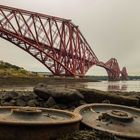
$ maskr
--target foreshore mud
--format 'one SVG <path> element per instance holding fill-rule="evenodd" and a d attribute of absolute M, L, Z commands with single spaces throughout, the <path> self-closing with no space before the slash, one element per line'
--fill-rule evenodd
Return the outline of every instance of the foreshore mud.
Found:
<path fill-rule="evenodd" d="M 34 87 L 33 91 L 3 91 L 5 90 L 0 91 L 0 105 L 3 106 L 22 106 L 39 107 L 52 108 L 66 110 L 72 111 L 77 107 L 84 104 L 91 103 L 99 103 L 118 104 L 140 108 L 140 93 L 138 92 L 108 92 L 92 89 L 87 89 L 83 87 L 77 86 L 65 86 L 62 84 L 66 82 L 71 84 L 75 80 L 67 79 L 68 80 L 61 79 L 61 81 L 57 79 L 52 79 L 50 80 L 46 79 L 46 81 L 42 80 L 33 79 L 31 80 L 27 78 L 27 79 L 18 79 L 17 81 L 13 81 L 17 79 L 14 79 L 7 81 L 7 85 L 16 85 L 15 83 L 19 83 L 17 85 L 22 85 L 21 83 L 23 82 L 25 85 L 30 85 L 34 86 Z M 80 131 L 74 133 L 69 135 L 62 138 L 57 138 L 60 140 L 120 140 L 120 139 L 113 135 L 94 131 L 88 128 L 81 126 Z M 2 78 L 1 80 L 0 79 L 1 83 L 0 85 L 3 86 L 6 81 L 6 80 L 2 82 Z M 25 84 L 24 80 L 26 81 Z"/>
<path fill-rule="evenodd" d="M 60 84 L 54 85 L 49 85 L 41 83 L 39 84 L 38 84 L 34 87 L 33 91 L 6 91 L 4 90 L 0 91 L 0 105 L 6 105 L 33 106 L 58 108 L 63 109 L 74 108 L 80 105 L 88 103 L 108 103 L 124 105 L 137 107 L 138 109 L 140 106 L 140 93 L 138 92 L 107 92 L 93 89 L 89 89 L 81 87 L 64 86 Z"/>
<path fill-rule="evenodd" d="M 4 86 L 9 85 L 7 86 L 11 85 L 12 86 L 17 85 L 22 86 L 20 85 L 24 86 L 28 86 L 30 85 L 34 86 L 39 83 L 44 83 L 48 85 L 53 85 L 62 84 L 69 83 L 84 82 L 99 82 L 99 81 L 94 79 L 88 78 L 78 78 L 74 77 L 76 78 L 70 77 L 0 77 L 0 86 Z"/>

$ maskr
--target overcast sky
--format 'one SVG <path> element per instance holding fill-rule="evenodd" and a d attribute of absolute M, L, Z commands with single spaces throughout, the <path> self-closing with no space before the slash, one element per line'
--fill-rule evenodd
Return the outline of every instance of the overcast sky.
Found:
<path fill-rule="evenodd" d="M 5 5 L 24 9 L 44 13 L 50 15 L 71 19 L 77 26 L 78 24 L 81 31 L 92 48 L 99 60 L 104 62 L 108 61 L 112 57 L 117 59 L 121 68 L 126 65 L 129 75 L 140 75 L 140 0 L 0 0 L 0 5 Z M 20 66 L 26 69 L 36 71 L 46 71 L 45 67 L 35 59 L 25 52 L 24 51 L 2 39 L 0 39 L 0 59 Z M 88 73 L 96 75 L 106 75 L 106 71 L 102 68 L 92 67 Z"/>

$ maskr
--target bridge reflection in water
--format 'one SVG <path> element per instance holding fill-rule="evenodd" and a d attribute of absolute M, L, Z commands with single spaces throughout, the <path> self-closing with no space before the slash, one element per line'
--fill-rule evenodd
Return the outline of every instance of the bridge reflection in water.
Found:
<path fill-rule="evenodd" d="M 96 89 L 106 91 L 114 91 L 129 92 L 133 92 L 131 93 L 136 92 L 140 92 L 140 81 L 113 81 L 115 82 L 109 81 L 110 82 L 106 81 L 101 81 L 103 82 L 95 82 L 85 83 L 88 85 L 85 87 L 92 89 Z"/>
<path fill-rule="evenodd" d="M 127 89 L 127 85 L 108 85 L 108 89 L 107 87 L 108 91 L 126 91 Z"/>
<path fill-rule="evenodd" d="M 140 81 L 121 81 L 113 82 L 104 81 L 100 82 L 86 82 L 78 83 L 80 82 L 70 83 L 68 81 L 68 83 L 49 85 L 48 86 L 48 87 L 52 87 L 52 89 L 55 85 L 55 87 L 59 86 L 57 87 L 73 88 L 84 88 L 95 89 L 105 91 L 115 91 L 130 92 L 130 91 L 133 92 L 140 92 Z M 11 86 L 13 87 L 9 86 L 4 86 L 6 87 L 1 87 L 0 90 L 4 90 L 13 91 L 11 90 L 18 91 L 32 91 L 33 89 L 33 87 L 29 86 Z"/>

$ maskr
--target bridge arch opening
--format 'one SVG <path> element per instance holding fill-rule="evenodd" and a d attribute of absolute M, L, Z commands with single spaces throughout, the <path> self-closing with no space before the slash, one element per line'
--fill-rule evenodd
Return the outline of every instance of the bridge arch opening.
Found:
<path fill-rule="evenodd" d="M 40 62 L 47 68 L 48 68 L 50 72 L 52 72 L 53 75 L 59 75 L 60 68 L 56 70 L 56 66 L 58 66 L 62 68 L 62 69 L 65 68 L 65 70 L 66 70 L 68 74 L 72 74 L 71 71 L 70 71 L 64 66 L 55 58 L 54 58 L 49 54 L 37 45 L 34 45 L 34 41 L 29 39 L 25 39 L 23 36 L 21 37 L 17 35 L 16 35 L 13 33 L 5 30 L 1 30 L 3 31 L 0 31 L 0 37 L 4 39 L 5 40 L 6 40 L 12 44 L 16 45 L 19 48 L 23 50 L 32 56 Z"/>
<path fill-rule="evenodd" d="M 2 38 L 0 38 L 0 60 L 11 63 L 12 64 L 17 65 L 17 66 L 25 68 L 26 70 L 38 72 L 50 72 L 49 69 L 45 69 L 47 68 L 38 61 L 39 60 L 34 59 L 31 55 L 24 51 L 23 50 L 12 43 Z"/>
<path fill-rule="evenodd" d="M 91 67 L 86 74 L 87 77 L 88 75 L 91 76 L 108 76 L 107 73 L 106 69 L 98 66 L 95 66 L 95 65 Z"/>

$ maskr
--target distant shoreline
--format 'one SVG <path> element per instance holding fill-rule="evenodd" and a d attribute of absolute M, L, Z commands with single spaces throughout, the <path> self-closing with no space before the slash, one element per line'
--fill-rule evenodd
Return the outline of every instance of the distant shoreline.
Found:
<path fill-rule="evenodd" d="M 71 82 L 69 83 L 78 82 L 101 82 L 98 80 L 96 80 L 88 78 L 81 78 L 65 77 L 0 77 L 0 86 L 13 85 L 25 85 L 23 86 L 29 85 L 27 86 L 31 85 L 33 86 L 39 83 L 54 84 L 60 84 L 67 83 Z"/>

